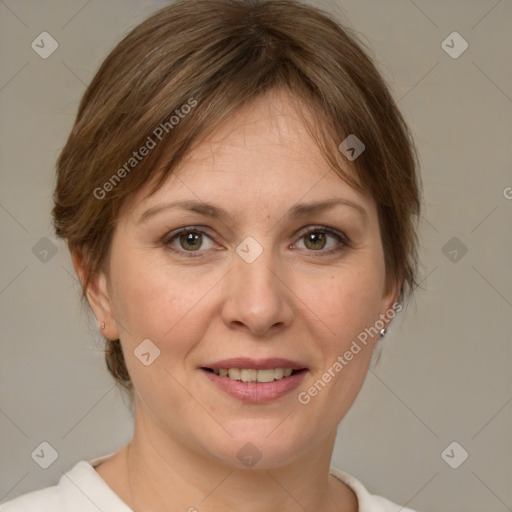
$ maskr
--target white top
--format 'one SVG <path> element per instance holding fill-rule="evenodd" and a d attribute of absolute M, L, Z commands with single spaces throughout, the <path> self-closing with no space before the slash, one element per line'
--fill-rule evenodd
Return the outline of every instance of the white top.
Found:
<path fill-rule="evenodd" d="M 88 461 L 82 460 L 61 477 L 57 485 L 30 492 L 0 505 L 0 512 L 134 512 L 115 493 L 94 469 L 95 466 L 112 455 L 114 453 Z M 330 473 L 351 488 L 357 497 L 359 512 L 415 512 L 410 509 L 402 507 L 380 496 L 370 494 L 360 481 L 352 476 L 331 466 Z"/>

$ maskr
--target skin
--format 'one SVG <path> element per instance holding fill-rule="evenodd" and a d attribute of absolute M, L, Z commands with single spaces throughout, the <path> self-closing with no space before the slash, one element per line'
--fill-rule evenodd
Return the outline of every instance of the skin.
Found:
<path fill-rule="evenodd" d="M 114 236 L 105 273 L 99 273 L 86 294 L 99 324 L 105 322 L 104 336 L 120 340 L 135 389 L 135 429 L 132 441 L 95 470 L 130 507 L 147 511 L 178 510 L 270 512 L 357 510 L 357 498 L 347 486 L 328 474 L 338 424 L 354 401 L 362 385 L 377 338 L 373 338 L 306 406 L 299 403 L 296 394 L 311 387 L 367 326 L 372 326 L 396 301 L 398 286 L 386 287 L 384 257 L 375 202 L 348 185 L 330 168 L 285 94 L 274 94 L 254 102 L 193 150 L 161 188 L 150 197 L 146 187 L 124 205 Z M 212 361 L 239 356 L 258 358 L 282 357 L 302 362 L 309 369 L 299 388 L 269 404 L 246 404 L 214 387 L 199 368 Z M 165 209 L 140 222 L 142 214 L 155 206 L 182 199 L 205 201 L 225 209 L 230 216 L 224 221 L 184 210 Z M 297 219 L 284 218 L 292 206 L 335 197 L 353 202 L 365 210 L 364 215 L 352 206 L 338 206 Z M 132 353 L 143 339 L 151 339 L 161 352 L 151 365 L 145 366 Z M 236 253 L 237 247 L 248 236 L 254 237 L 264 252 L 250 264 Z M 244 467 L 236 454 L 248 441 L 254 444 L 263 457 L 253 468 Z M 197 241 L 167 236 L 180 227 L 202 226 L 208 233 Z M 349 237 L 348 246 L 319 228 L 326 225 Z M 317 229 L 324 237 L 308 243 L 307 233 Z M 80 277 L 84 262 L 74 253 L 75 268 Z"/>

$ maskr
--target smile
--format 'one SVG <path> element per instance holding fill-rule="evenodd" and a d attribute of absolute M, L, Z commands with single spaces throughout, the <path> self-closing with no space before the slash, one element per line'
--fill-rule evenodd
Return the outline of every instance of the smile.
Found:
<path fill-rule="evenodd" d="M 256 359 L 241 357 L 209 363 L 199 369 L 220 392 L 241 401 L 254 404 L 271 402 L 287 395 L 299 386 L 308 372 L 308 368 L 299 362 L 281 358 Z"/>
<path fill-rule="evenodd" d="M 291 368 L 284 368 L 281 367 L 277 368 L 257 369 L 231 368 L 207 369 L 215 374 L 224 377 L 237 381 L 248 382 L 268 383 L 285 378 L 289 377 L 298 371 Z"/>

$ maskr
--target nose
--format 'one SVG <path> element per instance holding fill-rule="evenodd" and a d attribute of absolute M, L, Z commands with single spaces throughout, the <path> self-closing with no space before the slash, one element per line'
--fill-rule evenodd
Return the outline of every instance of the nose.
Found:
<path fill-rule="evenodd" d="M 293 293 L 287 285 L 285 277 L 272 259 L 271 250 L 266 250 L 253 262 L 249 263 L 235 253 L 232 270 L 225 277 L 225 298 L 222 308 L 222 319 L 226 326 L 231 329 L 248 330 L 253 336 L 264 337 L 291 324 L 294 314 L 291 302 Z"/>

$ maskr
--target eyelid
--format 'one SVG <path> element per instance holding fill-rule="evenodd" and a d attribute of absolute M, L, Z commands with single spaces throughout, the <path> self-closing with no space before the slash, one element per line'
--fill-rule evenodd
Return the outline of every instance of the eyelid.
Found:
<path fill-rule="evenodd" d="M 179 228 L 168 233 L 162 238 L 162 244 L 171 251 L 191 258 L 195 257 L 200 256 L 202 252 L 206 252 L 204 250 L 192 251 L 185 251 L 185 250 L 173 247 L 170 242 L 181 235 L 182 233 L 195 232 L 199 233 L 207 237 L 215 243 L 212 236 L 208 233 L 207 228 L 199 226 L 192 225 Z"/>
<path fill-rule="evenodd" d="M 197 232 L 205 235 L 211 238 L 211 236 L 208 232 L 206 227 L 192 225 L 188 226 L 185 226 L 172 231 L 168 233 L 162 238 L 162 243 L 167 244 L 174 238 L 183 233 L 192 232 Z"/>
<path fill-rule="evenodd" d="M 336 229 L 323 225 L 308 225 L 297 232 L 294 236 L 297 240 L 294 245 L 306 235 L 315 232 L 323 232 L 338 239 L 341 245 L 327 250 L 321 250 L 315 251 L 311 250 L 307 252 L 314 256 L 320 256 L 334 253 L 340 251 L 347 247 L 351 246 L 350 240 L 345 233 Z M 209 233 L 209 228 L 191 225 L 179 228 L 168 233 L 162 238 L 162 243 L 174 252 L 185 255 L 185 257 L 197 257 L 205 250 L 187 251 L 170 246 L 170 242 L 181 234 L 189 232 L 196 232 L 206 236 L 214 242 L 213 238 Z"/>
<path fill-rule="evenodd" d="M 337 246 L 326 250 L 320 250 L 316 251 L 312 250 L 307 251 L 308 256 L 319 257 L 326 256 L 338 253 L 346 249 L 351 247 L 351 242 L 347 235 L 343 232 L 325 225 L 311 225 L 302 229 L 295 235 L 299 242 L 306 234 L 317 232 L 323 232 L 339 240 L 339 244 Z"/>
<path fill-rule="evenodd" d="M 324 225 L 310 225 L 300 230 L 295 236 L 301 238 L 307 234 L 313 232 L 324 232 L 329 234 L 340 239 L 344 244 L 349 245 L 350 240 L 345 233 L 334 228 Z"/>

